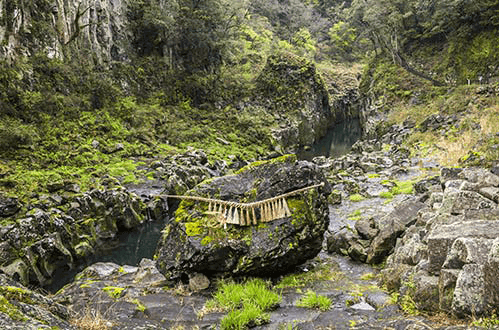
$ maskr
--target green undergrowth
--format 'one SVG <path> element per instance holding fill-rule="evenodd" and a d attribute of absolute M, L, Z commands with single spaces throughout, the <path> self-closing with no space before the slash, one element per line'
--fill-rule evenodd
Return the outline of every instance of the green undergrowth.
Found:
<path fill-rule="evenodd" d="M 295 273 L 289 274 L 283 277 L 276 285 L 277 288 L 300 288 L 308 286 L 321 281 L 325 281 L 335 283 L 341 280 L 345 277 L 343 273 L 338 269 L 332 266 L 324 264 L 314 268 L 306 272 Z"/>
<path fill-rule="evenodd" d="M 413 192 L 413 187 L 414 183 L 418 180 L 397 181 L 399 180 L 383 180 L 382 183 L 385 184 L 389 184 L 394 185 L 388 190 L 390 191 L 383 191 L 378 195 L 382 198 L 391 199 L 395 196 L 401 194 L 412 194 Z"/>
<path fill-rule="evenodd" d="M 229 313 L 221 319 L 221 329 L 245 329 L 250 326 L 261 325 L 269 322 L 270 318 L 269 311 L 277 307 L 281 300 L 280 295 L 272 291 L 270 283 L 258 278 L 254 278 L 239 284 L 232 281 L 223 281 L 219 283 L 217 291 L 212 298 L 205 303 L 204 310 L 208 312 L 217 310 Z"/>
<path fill-rule="evenodd" d="M 363 92 L 375 99 L 376 106 L 387 116 L 387 120 L 379 123 L 376 128 L 378 134 L 383 135 L 391 125 L 412 122 L 415 126 L 414 132 L 409 135 L 403 144 L 411 153 L 411 157 L 435 159 L 441 166 L 489 166 L 499 158 L 499 119 L 499 84 L 496 78 L 487 81 L 486 77 L 479 83 L 480 70 L 484 69 L 495 56 L 490 50 L 494 48 L 490 41 L 497 37 L 497 32 L 482 32 L 468 43 L 450 45 L 444 61 L 440 57 L 443 53 L 433 52 L 423 46 L 418 51 L 420 58 L 425 58 L 433 70 L 443 72 L 440 76 L 447 76 L 449 80 L 448 85 L 443 87 L 433 86 L 426 81 L 410 74 L 389 60 L 380 57 L 372 61 L 365 73 L 365 78 L 360 86 Z M 436 129 L 426 127 L 424 123 L 431 116 L 440 116 L 443 124 Z M 457 62 L 450 65 L 450 54 L 457 55 L 452 60 Z M 453 118 L 451 124 L 445 123 L 449 118 Z"/>
<path fill-rule="evenodd" d="M 126 97 L 104 109 L 79 112 L 79 118 L 69 118 L 63 114 L 47 115 L 40 115 L 36 121 L 28 124 L 10 116 L 0 116 L 0 186 L 7 195 L 25 198 L 35 193 L 45 193 L 50 184 L 60 182 L 77 183 L 83 191 L 112 183 L 120 184 L 139 183 L 152 178 L 151 174 L 140 168 L 150 159 L 184 152 L 191 148 L 199 148 L 205 150 L 210 162 L 225 158 L 230 164 L 230 159 L 257 159 L 268 153 L 272 145 L 269 131 L 273 118 L 259 109 L 240 111 L 229 107 L 220 111 L 192 107 L 186 102 L 176 106 L 163 106 L 160 97 L 141 103 L 133 98 Z"/>
<path fill-rule="evenodd" d="M 318 295 L 317 293 L 312 290 L 307 290 L 307 292 L 296 302 L 296 306 L 301 307 L 312 308 L 316 308 L 324 312 L 330 309 L 332 303 L 331 299 L 327 297 L 322 295 Z"/>

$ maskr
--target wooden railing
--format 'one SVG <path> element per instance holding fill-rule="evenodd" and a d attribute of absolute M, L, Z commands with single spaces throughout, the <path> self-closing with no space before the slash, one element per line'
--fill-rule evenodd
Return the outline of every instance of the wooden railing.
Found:
<path fill-rule="evenodd" d="M 286 202 L 286 198 L 306 191 L 318 187 L 324 186 L 323 181 L 322 183 L 295 190 L 290 192 L 263 200 L 249 203 L 234 202 L 196 196 L 162 195 L 168 198 L 172 198 L 184 200 L 190 200 L 208 203 L 208 212 L 216 214 L 219 220 L 225 227 L 227 223 L 244 226 L 251 225 L 255 225 L 259 222 L 269 222 L 274 220 L 291 216 L 291 212 Z M 259 218 L 256 217 L 259 213 Z"/>

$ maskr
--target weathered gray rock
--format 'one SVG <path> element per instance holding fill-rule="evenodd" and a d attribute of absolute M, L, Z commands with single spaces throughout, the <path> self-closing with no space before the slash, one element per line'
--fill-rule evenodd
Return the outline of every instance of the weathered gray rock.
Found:
<path fill-rule="evenodd" d="M 190 291 L 194 292 L 198 292 L 208 288 L 210 285 L 210 280 L 204 275 L 200 273 L 195 273 L 194 275 L 193 273 L 189 279 L 189 287 Z"/>
<path fill-rule="evenodd" d="M 15 198 L 7 198 L 0 195 L 0 218 L 3 217 L 9 217 L 14 215 L 20 210 L 21 206 L 20 202 Z"/>
<path fill-rule="evenodd" d="M 16 329 L 48 329 L 52 328 L 63 329 L 78 329 L 67 322 L 70 318 L 70 311 L 65 307 L 55 302 L 55 301 L 25 287 L 9 278 L 5 274 L 0 274 L 0 303 L 1 307 L 0 316 L 0 328 L 5 330 Z"/>
<path fill-rule="evenodd" d="M 496 204 L 499 203 L 499 188 L 495 187 L 484 187 L 479 189 L 479 193 L 483 196 L 489 199 L 494 201 Z"/>
<path fill-rule="evenodd" d="M 13 18 L 8 27 L 3 25 L 0 40 L 3 45 L 0 52 L 1 57 L 9 59 L 21 54 L 33 55 L 38 52 L 42 52 L 53 58 L 63 58 L 69 55 L 67 48 L 71 46 L 89 50 L 93 55 L 94 65 L 105 65 L 113 61 L 124 60 L 128 58 L 127 53 L 131 47 L 127 33 L 126 12 L 127 6 L 125 1 L 119 0 L 101 2 L 93 0 L 75 1 L 64 1 L 58 0 L 51 2 L 40 2 L 29 6 L 22 3 L 15 3 L 10 6 L 5 7 L 4 1 L 0 1 L 0 5 L 8 10 L 4 14 Z M 44 38 L 24 37 L 27 33 L 31 34 L 34 25 L 44 23 L 44 27 L 55 33 L 44 33 Z M 78 18 L 78 23 L 73 21 Z"/>
<path fill-rule="evenodd" d="M 414 223 L 417 219 L 417 215 L 419 210 L 425 207 L 426 205 L 416 200 L 408 200 L 398 205 L 394 211 L 379 220 L 376 225 L 379 231 L 378 235 L 373 240 L 369 248 L 367 260 L 368 263 L 379 263 L 395 247 L 396 239 L 405 231 L 407 227 Z"/>
<path fill-rule="evenodd" d="M 194 208 L 194 203 L 182 202 L 176 213 L 176 219 L 166 226 L 163 237 L 157 246 L 157 263 L 159 270 L 169 278 L 179 278 L 182 274 L 201 273 L 206 275 L 221 274 L 243 275 L 250 274 L 273 274 L 280 273 L 313 257 L 321 250 L 323 237 L 328 223 L 327 195 L 331 192 L 328 184 L 318 190 L 315 188 L 301 195 L 288 198 L 288 204 L 293 213 L 291 217 L 279 219 L 256 226 L 246 226 L 230 225 L 225 229 L 208 215 L 204 215 L 199 207 Z M 203 196 L 215 196 L 219 199 L 255 201 L 262 200 L 325 181 L 324 177 L 314 164 L 306 162 L 296 162 L 293 157 L 285 157 L 280 160 L 274 160 L 260 166 L 254 165 L 236 175 L 217 178 L 208 183 L 197 186 L 191 193 Z"/>
<path fill-rule="evenodd" d="M 396 289 L 398 284 L 403 284 L 412 278 L 413 288 L 426 288 L 416 295 L 416 290 L 410 293 L 416 304 L 424 309 L 432 311 L 438 309 L 455 314 L 460 317 L 468 317 L 472 315 L 490 315 L 499 300 L 499 264 L 497 260 L 499 241 L 499 212 L 495 198 L 498 181 L 496 175 L 485 169 L 442 169 L 440 178 L 443 191 L 435 190 L 425 191 L 429 195 L 425 202 L 429 207 L 419 213 L 418 220 L 398 239 L 393 254 L 388 257 L 386 269 L 382 271 L 384 283 Z M 407 293 L 401 289 L 401 295 Z"/>
<path fill-rule="evenodd" d="M 454 291 L 452 303 L 451 307 L 454 314 L 460 317 L 475 315 L 479 316 L 484 314 L 487 308 L 486 293 L 484 277 L 484 265 L 468 264 L 463 266 L 463 268 L 457 277 L 456 286 Z"/>
<path fill-rule="evenodd" d="M 492 245 L 493 241 L 492 239 L 479 238 L 459 237 L 454 241 L 442 267 L 448 269 L 461 269 L 466 264 L 478 264 L 483 265 L 486 263 L 488 254 Z"/>
<path fill-rule="evenodd" d="M 437 310 L 439 307 L 439 297 L 438 293 L 439 287 L 439 276 L 431 276 L 425 275 L 425 272 L 419 272 L 413 278 L 414 282 L 414 286 L 412 294 L 413 299 L 417 302 L 419 308 L 430 311 L 433 310 Z"/>
<path fill-rule="evenodd" d="M 66 306 L 72 310 L 76 319 L 83 319 L 89 315 L 101 315 L 102 319 L 117 329 L 157 329 L 172 328 L 181 324 L 188 328 L 194 327 L 207 328 L 220 321 L 222 313 L 209 314 L 200 319 L 199 314 L 208 298 L 201 295 L 195 295 L 184 285 L 180 283 L 173 290 L 165 286 L 167 281 L 154 265 L 153 260 L 143 259 L 137 267 L 125 265 L 121 266 L 113 263 L 96 263 L 86 268 L 76 276 L 76 280 L 66 286 L 54 295 L 54 300 Z M 202 275 L 197 275 L 198 288 L 206 285 L 206 279 L 202 280 Z"/>
<path fill-rule="evenodd" d="M 371 240 L 377 235 L 379 231 L 376 227 L 376 223 L 372 217 L 368 218 L 363 218 L 355 222 L 355 228 L 360 237 L 367 240 Z"/>
<path fill-rule="evenodd" d="M 442 269 L 439 275 L 439 281 L 438 285 L 439 293 L 439 309 L 449 313 L 451 313 L 451 309 L 452 303 L 454 296 L 454 291 L 459 273 L 462 271 L 459 269 Z"/>
<path fill-rule="evenodd" d="M 497 226 L 498 222 L 494 221 L 480 220 L 474 221 L 466 221 L 456 222 L 448 225 L 438 224 L 432 230 L 428 237 L 429 267 L 430 272 L 438 273 L 446 259 L 452 245 L 457 238 L 471 238 L 494 239 L 499 236 L 499 226 Z"/>
<path fill-rule="evenodd" d="M 442 206 L 440 212 L 442 213 L 459 214 L 463 214 L 466 210 L 491 209 L 496 208 L 498 205 L 491 200 L 484 197 L 478 193 L 473 191 L 461 190 L 454 190 L 446 193 L 445 194 L 442 202 Z"/>
<path fill-rule="evenodd" d="M 458 177 L 466 181 L 470 184 L 469 187 L 473 187 L 474 190 L 478 190 L 484 187 L 499 187 L 499 176 L 493 174 L 490 170 L 482 168 L 464 168 L 458 175 Z"/>
<path fill-rule="evenodd" d="M 414 266 L 418 264 L 421 260 L 426 259 L 428 255 L 427 246 L 422 242 L 421 235 L 423 230 L 420 228 L 414 226 L 407 229 L 403 236 L 397 240 L 396 246 L 394 252 L 390 257 L 390 263 L 399 264 L 405 264 Z"/>

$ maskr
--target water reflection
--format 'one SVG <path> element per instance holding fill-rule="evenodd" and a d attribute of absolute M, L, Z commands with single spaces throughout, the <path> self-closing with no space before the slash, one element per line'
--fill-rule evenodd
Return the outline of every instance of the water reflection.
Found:
<path fill-rule="evenodd" d="M 336 124 L 328 130 L 325 136 L 312 145 L 310 149 L 302 150 L 297 153 L 298 158 L 304 160 L 311 160 L 315 157 L 320 156 L 332 157 L 333 158 L 341 156 L 349 152 L 353 144 L 360 138 L 362 133 L 359 119 L 353 119 Z"/>

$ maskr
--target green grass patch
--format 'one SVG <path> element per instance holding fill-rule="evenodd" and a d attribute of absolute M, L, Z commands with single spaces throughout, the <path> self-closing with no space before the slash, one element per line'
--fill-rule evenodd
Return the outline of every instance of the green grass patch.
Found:
<path fill-rule="evenodd" d="M 360 194 L 353 194 L 349 196 L 349 200 L 352 202 L 358 202 L 362 201 L 366 199 L 366 197 L 365 197 Z"/>
<path fill-rule="evenodd" d="M 395 196 L 394 195 L 391 191 L 384 191 L 379 194 L 379 197 L 387 199 L 391 199 Z"/>
<path fill-rule="evenodd" d="M 311 308 L 316 308 L 322 311 L 326 311 L 330 309 L 332 303 L 331 299 L 325 296 L 319 295 L 313 291 L 309 290 L 296 302 L 296 306 L 300 307 Z"/>
<path fill-rule="evenodd" d="M 361 275 L 360 279 L 366 281 L 370 281 L 375 279 L 376 277 L 377 276 L 373 273 L 366 273 L 362 275 Z"/>
<path fill-rule="evenodd" d="M 271 317 L 266 311 L 273 309 L 280 303 L 281 297 L 276 293 L 270 290 L 270 284 L 262 279 L 254 278 L 240 284 L 230 281 L 222 281 L 219 285 L 219 287 L 213 298 L 207 301 L 205 305 L 205 309 L 210 310 L 221 310 L 229 312 L 221 321 L 221 329 L 245 329 L 251 325 L 259 325 L 267 323 Z"/>

